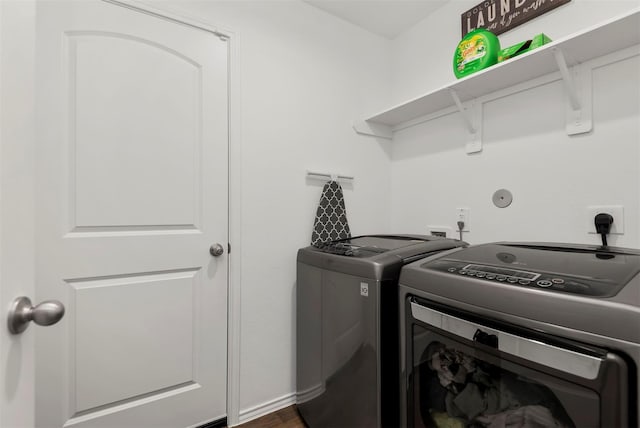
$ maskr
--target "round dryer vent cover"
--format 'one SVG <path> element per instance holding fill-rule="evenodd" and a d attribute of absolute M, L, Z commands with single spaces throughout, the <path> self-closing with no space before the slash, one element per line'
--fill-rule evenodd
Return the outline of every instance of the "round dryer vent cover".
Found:
<path fill-rule="evenodd" d="M 511 192 L 506 189 L 498 189 L 493 195 L 492 199 L 495 206 L 499 208 L 505 208 L 509 206 L 512 202 L 513 198 Z"/>

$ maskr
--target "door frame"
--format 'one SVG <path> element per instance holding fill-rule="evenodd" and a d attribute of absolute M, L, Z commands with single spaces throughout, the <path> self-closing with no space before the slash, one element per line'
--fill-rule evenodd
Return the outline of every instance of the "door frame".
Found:
<path fill-rule="evenodd" d="M 7 360 L 18 358 L 22 359 L 22 370 L 12 386 L 15 391 L 14 397 L 7 397 L 7 384 L 0 385 L 0 425 L 33 428 L 35 412 L 34 343 L 33 328 L 18 336 L 10 336 L 5 325 L 6 310 L 13 298 L 22 295 L 33 297 L 35 292 L 34 270 L 35 250 L 33 239 L 35 232 L 35 186 L 34 182 L 35 119 L 35 23 L 36 0 L 25 0 L 18 2 L 0 2 L 0 22 L 13 24 L 0 26 L 0 59 L 18 54 L 16 61 L 0 61 L 0 244 L 0 334 L 0 377 L 7 383 L 6 368 Z M 230 427 L 239 423 L 240 401 L 240 369 L 241 259 L 241 177 L 240 100 L 238 35 L 229 29 L 196 18 L 166 7 L 160 8 L 140 0 L 101 0 L 115 5 L 210 32 L 226 39 L 229 47 L 228 66 L 228 187 L 228 226 L 229 246 L 234 252 L 228 254 L 227 305 L 227 422 Z M 5 236 L 20 234 L 29 237 L 31 242 L 19 251 L 10 253 L 4 248 Z M 5 215 L 4 208 L 9 205 L 19 208 L 23 213 L 18 221 Z M 20 270 L 26 272 L 26 278 L 19 283 L 10 277 Z M 8 190 L 4 188 L 10 180 L 13 184 Z M 15 181 L 20 183 L 17 191 Z"/>

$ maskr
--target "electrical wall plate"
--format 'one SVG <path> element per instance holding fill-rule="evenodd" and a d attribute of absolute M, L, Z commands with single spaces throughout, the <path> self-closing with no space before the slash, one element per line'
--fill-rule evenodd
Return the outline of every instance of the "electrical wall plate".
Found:
<path fill-rule="evenodd" d="M 428 225 L 430 226 L 427 226 L 429 234 L 429 235 L 436 236 L 440 236 L 448 238 L 456 237 L 452 234 L 454 233 L 452 228 L 447 226 Z"/>
<path fill-rule="evenodd" d="M 460 207 L 456 209 L 455 226 L 455 230 L 458 231 L 457 221 L 463 221 L 464 225 L 462 231 L 466 232 L 470 231 L 470 209 L 467 207 Z"/>
<path fill-rule="evenodd" d="M 606 213 L 612 215 L 614 219 L 611 229 L 610 234 L 624 234 L 624 206 L 620 205 L 600 205 L 598 206 L 588 206 L 586 210 L 586 223 L 587 233 L 592 234 L 596 234 L 596 231 L 594 221 L 596 215 L 600 213 Z"/>

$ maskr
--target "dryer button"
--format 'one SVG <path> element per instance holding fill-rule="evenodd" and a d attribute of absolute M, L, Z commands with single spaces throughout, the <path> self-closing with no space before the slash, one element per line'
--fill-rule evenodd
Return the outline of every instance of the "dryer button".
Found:
<path fill-rule="evenodd" d="M 553 283 L 551 281 L 545 280 L 539 280 L 538 282 L 537 280 L 537 285 L 541 287 L 546 287 L 544 288 L 551 286 Z"/>

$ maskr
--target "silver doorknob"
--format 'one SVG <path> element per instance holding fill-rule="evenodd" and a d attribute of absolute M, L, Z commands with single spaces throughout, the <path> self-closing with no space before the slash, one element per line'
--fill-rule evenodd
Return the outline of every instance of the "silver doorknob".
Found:
<path fill-rule="evenodd" d="M 15 299 L 12 304 L 8 316 L 8 329 L 13 334 L 20 334 L 26 330 L 30 321 L 34 321 L 37 325 L 46 326 L 51 325 L 56 323 L 64 316 L 65 308 L 61 302 L 54 300 L 47 300 L 33 307 L 29 297 L 22 296 Z"/>
<path fill-rule="evenodd" d="M 217 243 L 210 247 L 210 254 L 215 257 L 217 257 L 223 254 L 224 252 L 224 248 L 221 244 Z"/>

